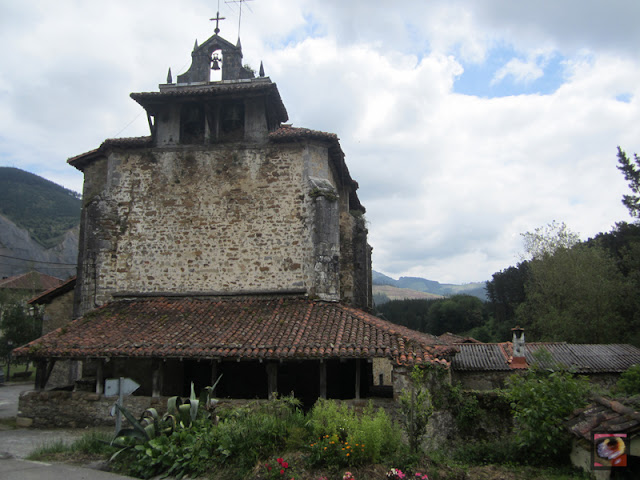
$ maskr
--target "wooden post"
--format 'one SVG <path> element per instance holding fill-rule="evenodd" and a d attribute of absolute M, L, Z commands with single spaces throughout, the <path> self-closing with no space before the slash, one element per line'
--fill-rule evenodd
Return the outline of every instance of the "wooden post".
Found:
<path fill-rule="evenodd" d="M 266 366 L 267 371 L 268 393 L 268 398 L 273 399 L 275 393 L 276 395 L 278 390 L 277 387 L 277 363 L 273 362 L 269 362 Z"/>
<path fill-rule="evenodd" d="M 211 363 L 211 375 L 210 386 L 214 385 L 218 378 L 218 361 L 214 360 Z M 211 395 L 215 395 L 215 391 L 211 393 L 213 394 Z M 216 389 L 218 388 L 216 385 Z"/>
<path fill-rule="evenodd" d="M 100 395 L 104 393 L 104 359 L 97 359 L 96 376 L 96 393 Z"/>
<path fill-rule="evenodd" d="M 47 362 L 44 360 L 37 360 L 36 370 L 35 387 L 36 391 L 40 392 L 44 390 L 46 383 L 46 376 Z"/>
<path fill-rule="evenodd" d="M 152 397 L 158 397 L 162 396 L 164 373 L 164 361 L 161 359 L 157 359 L 152 362 L 153 367 L 152 376 Z"/>
<path fill-rule="evenodd" d="M 358 400 L 360 399 L 360 395 L 361 373 L 361 364 L 360 359 L 356 359 L 356 365 L 355 386 L 355 399 Z"/>
<path fill-rule="evenodd" d="M 326 362 L 320 360 L 319 370 L 320 392 L 320 398 L 327 399 L 327 369 Z"/>

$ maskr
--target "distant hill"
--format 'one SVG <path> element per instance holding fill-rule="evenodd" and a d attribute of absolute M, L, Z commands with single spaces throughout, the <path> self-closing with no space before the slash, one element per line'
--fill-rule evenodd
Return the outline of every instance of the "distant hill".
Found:
<path fill-rule="evenodd" d="M 388 299 L 392 300 L 401 299 L 426 298 L 423 294 L 429 294 L 434 298 L 462 294 L 472 295 L 479 298 L 484 301 L 487 300 L 485 282 L 478 282 L 460 285 L 454 284 L 442 284 L 438 282 L 418 277 L 401 277 L 397 280 L 383 274 L 374 270 L 372 273 L 373 281 L 373 289 L 374 297 L 378 297 L 378 302 L 382 299 L 381 295 L 387 295 Z M 386 294 L 385 291 L 389 291 L 394 298 Z M 397 289 L 395 290 L 388 290 L 388 286 Z M 399 299 L 398 295 L 405 295 Z"/>
<path fill-rule="evenodd" d="M 0 213 L 19 227 L 28 231 L 32 239 L 39 243 L 46 248 L 50 248 L 60 243 L 66 232 L 78 226 L 80 222 L 81 204 L 81 199 L 79 194 L 36 175 L 16 168 L 8 167 L 0 167 Z"/>
<path fill-rule="evenodd" d="M 81 201 L 79 194 L 31 173 L 10 167 L 0 167 L 0 259 L 0 278 L 21 274 L 31 270 L 35 270 L 63 279 L 76 273 L 74 265 L 77 261 L 79 225 L 80 221 Z"/>

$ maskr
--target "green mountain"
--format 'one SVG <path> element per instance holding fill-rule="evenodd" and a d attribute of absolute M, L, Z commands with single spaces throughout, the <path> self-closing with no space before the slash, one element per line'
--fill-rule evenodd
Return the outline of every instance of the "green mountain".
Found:
<path fill-rule="evenodd" d="M 30 237 L 45 248 L 50 248 L 60 244 L 68 231 L 78 226 L 80 222 L 81 202 L 80 194 L 31 173 L 12 167 L 0 167 L 0 213 L 16 225 L 29 233 Z"/>
<path fill-rule="evenodd" d="M 438 282 L 418 277 L 401 277 L 397 280 L 378 272 L 374 270 L 372 273 L 373 287 L 375 292 L 375 286 L 390 286 L 407 291 L 413 291 L 442 296 L 448 296 L 460 294 L 465 294 L 477 297 L 484 301 L 487 300 L 485 282 L 478 282 L 460 285 L 454 284 L 442 284 Z M 411 298 L 421 298 L 419 295 Z"/>

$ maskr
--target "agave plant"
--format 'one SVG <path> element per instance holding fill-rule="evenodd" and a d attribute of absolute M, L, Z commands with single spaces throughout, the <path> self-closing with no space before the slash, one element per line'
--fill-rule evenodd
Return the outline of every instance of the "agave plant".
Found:
<path fill-rule="evenodd" d="M 214 415 L 214 410 L 218 400 L 211 396 L 222 376 L 222 374 L 212 386 L 203 388 L 199 399 L 195 393 L 194 382 L 191 383 L 191 393 L 189 398 L 184 401 L 178 396 L 170 397 L 167 402 L 167 411 L 161 418 L 155 408 L 149 408 L 144 411 L 139 421 L 124 407 L 117 404 L 115 406 L 125 417 L 131 426 L 119 430 L 111 442 L 112 446 L 121 447 L 111 458 L 111 461 L 124 451 L 146 442 L 161 435 L 169 435 L 179 428 L 189 428 L 198 417 L 211 420 L 217 424 L 218 417 Z"/>

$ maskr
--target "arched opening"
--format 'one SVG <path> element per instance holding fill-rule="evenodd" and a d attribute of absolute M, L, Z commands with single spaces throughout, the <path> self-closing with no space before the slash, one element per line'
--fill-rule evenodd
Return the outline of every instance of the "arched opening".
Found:
<path fill-rule="evenodd" d="M 222 50 L 218 49 L 212 52 L 211 59 L 210 81 L 213 82 L 222 81 L 222 75 L 223 57 Z"/>

